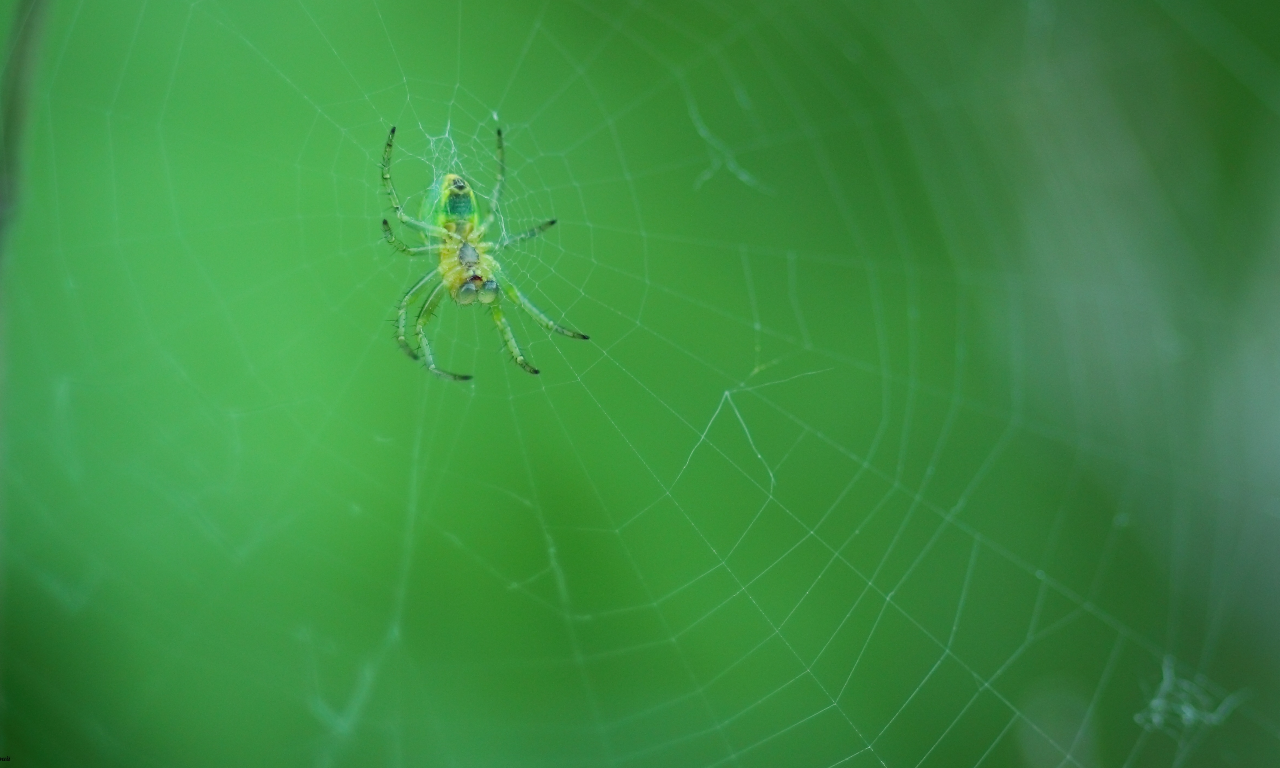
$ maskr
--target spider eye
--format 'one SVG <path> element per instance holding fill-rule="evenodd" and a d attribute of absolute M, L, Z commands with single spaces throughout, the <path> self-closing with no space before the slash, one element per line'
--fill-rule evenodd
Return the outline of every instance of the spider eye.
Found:
<path fill-rule="evenodd" d="M 460 177 L 454 178 L 453 185 L 454 189 L 461 191 L 466 189 L 466 182 Z"/>

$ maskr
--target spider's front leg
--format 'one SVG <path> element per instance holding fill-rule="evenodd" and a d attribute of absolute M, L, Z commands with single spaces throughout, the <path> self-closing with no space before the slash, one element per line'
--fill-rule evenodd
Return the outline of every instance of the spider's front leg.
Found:
<path fill-rule="evenodd" d="M 587 340 L 589 336 L 567 328 L 558 324 L 529 300 L 514 284 L 507 280 L 502 280 L 503 291 L 507 298 L 521 307 L 541 326 L 550 331 L 573 338 Z"/>
<path fill-rule="evenodd" d="M 407 355 L 414 359 L 418 359 L 418 354 L 408 342 L 406 336 L 407 309 L 413 298 L 419 291 L 431 281 L 438 278 L 440 270 L 434 269 L 421 278 L 403 297 L 398 307 L 397 334 L 397 339 L 400 345 Z"/>
<path fill-rule="evenodd" d="M 519 346 L 509 322 L 504 316 L 498 302 L 494 302 L 490 307 L 490 311 L 507 348 L 517 365 L 529 373 L 535 375 L 539 374 L 539 370 L 532 365 L 524 356 Z"/>
<path fill-rule="evenodd" d="M 430 372 L 445 379 L 453 381 L 465 381 L 471 379 L 472 375 L 465 375 L 448 372 L 436 367 L 429 342 L 425 332 L 425 325 L 434 313 L 438 305 L 447 293 L 443 282 L 437 284 L 419 312 L 416 329 L 422 355 L 422 359 Z"/>
<path fill-rule="evenodd" d="M 416 326 L 420 355 L 408 341 L 406 335 L 407 309 L 413 298 L 423 287 L 440 276 L 436 268 L 419 280 L 403 297 L 398 308 L 397 339 L 404 352 L 415 360 L 422 360 L 431 372 L 446 379 L 457 381 L 471 379 L 470 375 L 460 375 L 444 371 L 436 367 L 429 342 L 425 334 L 424 327 L 446 294 L 443 283 L 438 282 L 424 303 L 418 315 Z"/>

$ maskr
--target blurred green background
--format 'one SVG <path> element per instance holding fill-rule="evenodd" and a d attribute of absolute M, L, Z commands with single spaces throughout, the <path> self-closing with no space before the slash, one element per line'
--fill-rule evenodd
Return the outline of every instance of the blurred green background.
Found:
<path fill-rule="evenodd" d="M 50 9 L 31 106 L 21 205 L 4 261 L 3 753 L 20 766 L 1077 766 L 1274 765 L 1280 759 L 1278 522 L 1280 436 L 1277 236 L 1280 13 L 1242 2 L 595 3 L 58 1 Z M 476 375 L 465 385 L 437 380 L 398 351 L 391 328 L 401 293 L 430 267 L 386 246 L 377 163 L 390 125 L 399 127 L 394 178 L 413 206 L 441 174 L 456 171 L 490 194 L 497 126 L 507 133 L 506 231 L 557 217 L 554 230 L 503 255 L 507 273 L 545 309 L 593 338 L 571 342 L 514 317 L 538 378 L 514 367 L 483 310 L 446 304 L 429 329 L 441 367 Z"/>

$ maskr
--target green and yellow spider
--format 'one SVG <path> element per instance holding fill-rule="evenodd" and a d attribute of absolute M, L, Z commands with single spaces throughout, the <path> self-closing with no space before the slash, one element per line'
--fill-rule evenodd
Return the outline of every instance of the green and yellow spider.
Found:
<path fill-rule="evenodd" d="M 507 246 L 538 236 L 557 222 L 551 219 L 523 233 L 493 242 L 484 239 L 487 231 L 497 218 L 505 174 L 505 158 L 502 130 L 497 131 L 498 175 L 489 213 L 481 223 L 473 189 L 460 175 L 444 175 L 437 200 L 423 199 L 421 219 L 410 218 L 403 210 L 391 179 L 390 165 L 396 129 L 393 125 L 387 138 L 382 161 L 382 180 L 399 222 L 421 234 L 424 245 L 412 247 L 397 239 L 386 219 L 381 222 L 385 239 L 398 250 L 410 256 L 438 253 L 439 265 L 419 280 L 403 297 L 398 308 L 397 338 L 404 351 L 416 360 L 421 359 L 432 373 L 453 381 L 469 380 L 472 376 L 450 373 L 436 367 L 424 327 L 447 293 L 458 305 L 468 305 L 477 302 L 486 305 L 514 361 L 528 373 L 540 373 L 525 357 L 500 306 L 502 296 L 522 308 L 545 329 L 573 338 L 588 339 L 585 335 L 559 325 L 538 308 L 505 277 L 495 255 Z M 434 281 L 434 286 L 418 312 L 416 324 L 417 350 L 406 339 L 407 310 L 414 296 Z"/>

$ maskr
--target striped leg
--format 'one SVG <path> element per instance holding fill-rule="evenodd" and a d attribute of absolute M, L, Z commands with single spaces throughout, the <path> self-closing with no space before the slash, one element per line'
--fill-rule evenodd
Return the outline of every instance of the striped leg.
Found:
<path fill-rule="evenodd" d="M 543 327 L 550 331 L 576 339 L 589 339 L 587 335 L 566 328 L 556 323 L 544 312 L 535 305 L 513 284 L 508 281 L 503 280 L 503 289 L 508 299 L 520 306 Z"/>
<path fill-rule="evenodd" d="M 471 379 L 471 375 L 456 374 L 442 370 L 436 367 L 428 339 L 425 332 L 425 325 L 432 315 L 447 292 L 443 283 L 439 283 L 428 297 L 419 313 L 416 325 L 416 329 L 423 361 L 429 370 L 434 374 L 448 380 L 455 381 L 463 381 Z"/>
<path fill-rule="evenodd" d="M 434 243 L 416 247 L 410 246 L 404 243 L 395 236 L 392 231 L 387 220 L 383 218 L 382 223 L 382 227 L 385 240 L 397 250 L 409 256 L 413 256 L 437 252 L 442 246 L 442 244 Z"/>
<path fill-rule="evenodd" d="M 517 365 L 532 374 L 538 374 L 539 370 L 532 365 L 524 356 L 520 348 L 510 325 L 504 316 L 498 304 L 494 303 L 489 309 L 508 350 Z"/>
<path fill-rule="evenodd" d="M 396 130 L 393 125 L 390 130 L 384 149 L 381 167 L 383 186 L 390 199 L 397 217 L 402 223 L 430 236 L 440 237 L 444 236 L 444 230 L 425 222 L 420 221 L 409 216 L 404 212 L 397 194 L 392 182 L 390 166 L 394 139 Z"/>
<path fill-rule="evenodd" d="M 418 359 L 418 355 L 408 342 L 406 337 L 407 309 L 414 296 L 427 284 L 438 277 L 439 269 L 434 269 L 420 279 L 403 297 L 398 308 L 397 333 L 397 340 L 404 351 L 413 359 Z"/>
<path fill-rule="evenodd" d="M 497 244 L 497 250 L 499 251 L 508 246 L 538 236 L 557 223 L 557 219 L 551 219 L 521 234 L 509 237 L 504 239 Z"/>
<path fill-rule="evenodd" d="M 486 231 L 499 214 L 501 196 L 505 179 L 505 154 L 502 130 L 497 128 L 497 144 L 498 174 L 489 214 L 483 222 L 480 228 L 481 235 Z"/>

